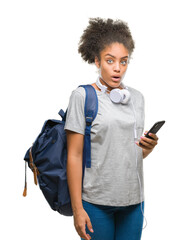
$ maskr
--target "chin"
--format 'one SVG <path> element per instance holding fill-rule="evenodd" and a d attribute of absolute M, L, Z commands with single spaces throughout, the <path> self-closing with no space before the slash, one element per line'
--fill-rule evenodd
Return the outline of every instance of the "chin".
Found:
<path fill-rule="evenodd" d="M 118 82 L 112 81 L 111 84 L 113 87 L 119 87 L 121 83 L 120 81 Z"/>

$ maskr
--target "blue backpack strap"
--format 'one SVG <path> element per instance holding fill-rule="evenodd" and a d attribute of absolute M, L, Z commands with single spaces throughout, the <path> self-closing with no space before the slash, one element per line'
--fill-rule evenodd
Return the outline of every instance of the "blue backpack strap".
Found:
<path fill-rule="evenodd" d="M 62 117 L 62 121 L 64 119 L 65 113 L 61 108 L 60 111 L 57 113 Z"/>
<path fill-rule="evenodd" d="M 84 142 L 83 159 L 83 175 L 84 177 L 85 167 L 90 168 L 91 166 L 91 140 L 90 136 L 91 130 L 91 125 L 97 114 L 98 110 L 98 98 L 96 92 L 96 91 L 92 85 L 86 84 L 88 85 L 81 85 L 78 87 L 84 87 L 85 91 L 86 91 L 85 106 L 84 112 L 85 112 L 86 125 L 85 132 Z"/>

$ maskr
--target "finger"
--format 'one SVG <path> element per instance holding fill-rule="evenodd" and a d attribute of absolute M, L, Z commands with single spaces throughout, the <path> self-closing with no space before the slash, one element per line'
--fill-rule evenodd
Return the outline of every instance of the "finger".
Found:
<path fill-rule="evenodd" d="M 141 144 L 142 144 L 142 148 L 145 149 L 149 150 L 153 148 L 154 147 L 150 144 L 146 144 L 148 143 L 142 141 Z"/>
<path fill-rule="evenodd" d="M 89 239 L 86 233 L 84 228 L 81 228 L 80 227 L 76 228 L 77 231 L 79 236 L 84 239 L 86 240 L 90 240 Z"/>
<path fill-rule="evenodd" d="M 91 238 L 92 237 L 88 234 L 85 233 L 87 232 L 80 234 L 79 234 L 81 238 L 85 239 L 86 240 L 90 240 Z"/>
<path fill-rule="evenodd" d="M 91 238 L 91 237 L 88 233 L 87 235 L 89 238 L 90 240 Z"/>
<path fill-rule="evenodd" d="M 147 137 L 145 140 L 145 137 L 141 137 L 143 138 L 140 138 L 140 143 L 144 146 L 150 149 L 154 147 L 152 143 L 151 145 L 151 141 L 147 141 Z"/>
<path fill-rule="evenodd" d="M 88 240 L 92 239 L 91 238 L 91 237 L 88 233 L 87 235 L 85 229 L 81 229 L 81 235 L 80 236 L 85 239 Z"/>
<path fill-rule="evenodd" d="M 146 130 L 144 133 L 144 135 L 146 135 L 148 131 Z"/>
<path fill-rule="evenodd" d="M 157 140 L 148 138 L 149 137 L 145 137 L 141 136 L 140 139 L 141 140 L 142 140 L 153 145 L 155 145 L 157 142 Z"/>
<path fill-rule="evenodd" d="M 141 144 L 141 142 L 137 142 L 139 141 L 135 142 L 137 145 L 138 146 L 145 150 L 149 150 L 151 149 Z"/>
<path fill-rule="evenodd" d="M 86 223 L 87 223 L 87 228 L 88 226 L 89 231 L 93 233 L 94 232 L 92 226 L 90 219 L 88 219 Z"/>
<path fill-rule="evenodd" d="M 141 143 L 142 144 L 147 147 L 149 148 L 153 148 L 156 144 L 157 146 L 157 141 L 155 140 L 150 139 L 146 137 L 141 137 L 140 141 Z"/>
<path fill-rule="evenodd" d="M 154 140 L 158 140 L 158 139 L 157 135 L 153 133 L 149 133 L 149 137 L 150 135 Z"/>

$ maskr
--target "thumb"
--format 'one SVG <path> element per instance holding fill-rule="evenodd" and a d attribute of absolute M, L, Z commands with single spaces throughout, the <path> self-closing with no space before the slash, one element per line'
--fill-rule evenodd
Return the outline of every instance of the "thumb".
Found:
<path fill-rule="evenodd" d="M 92 226 L 90 219 L 88 219 L 87 222 L 87 226 L 90 232 L 94 232 Z"/>
<path fill-rule="evenodd" d="M 146 135 L 148 131 L 146 130 L 144 133 L 144 135 Z"/>

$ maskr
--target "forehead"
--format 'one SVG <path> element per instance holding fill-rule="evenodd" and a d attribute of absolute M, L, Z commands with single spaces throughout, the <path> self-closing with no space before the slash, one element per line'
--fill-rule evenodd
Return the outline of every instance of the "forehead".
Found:
<path fill-rule="evenodd" d="M 113 43 L 109 45 L 104 48 L 101 52 L 101 57 L 105 57 L 109 55 L 107 54 L 109 54 L 115 57 L 116 58 L 121 58 L 127 56 L 128 58 L 129 54 L 128 49 L 121 43 Z"/>

